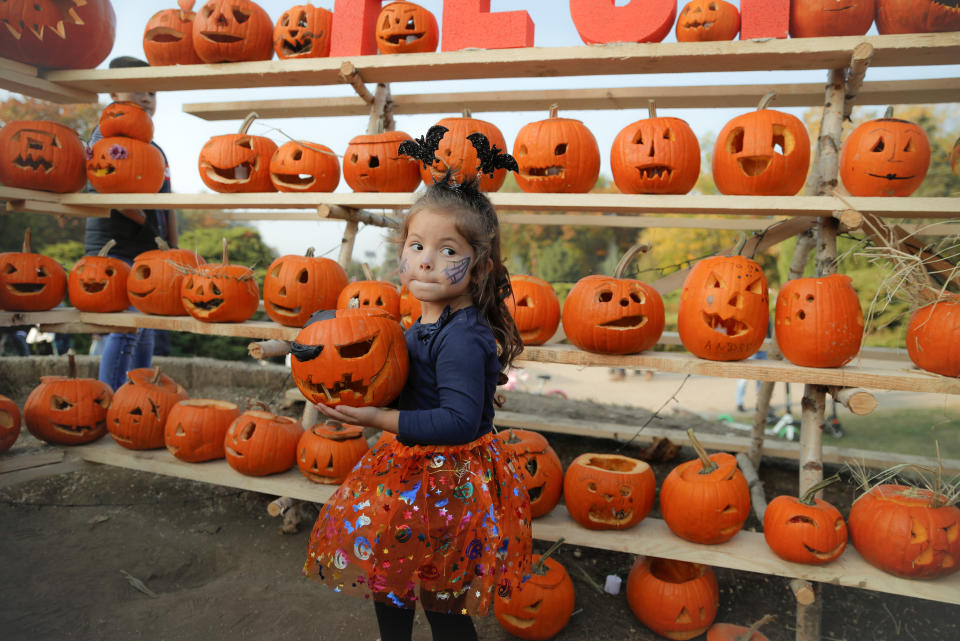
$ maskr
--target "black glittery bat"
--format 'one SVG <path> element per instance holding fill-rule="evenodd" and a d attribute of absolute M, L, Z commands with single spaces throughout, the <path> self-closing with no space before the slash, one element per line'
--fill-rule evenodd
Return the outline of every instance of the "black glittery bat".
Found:
<path fill-rule="evenodd" d="M 398 150 L 399 154 L 408 156 L 421 161 L 425 168 L 430 167 L 437 160 L 435 153 L 438 148 L 440 141 L 448 130 L 448 128 L 438 125 L 434 125 L 428 129 L 426 135 L 414 140 L 404 140 L 399 146 Z"/>
<path fill-rule="evenodd" d="M 499 149 L 495 144 L 491 146 L 487 137 L 480 133 L 474 133 L 466 137 L 477 151 L 477 156 L 481 163 L 480 172 L 493 176 L 497 169 L 506 169 L 515 172 L 519 169 L 516 160 L 510 155 Z"/>

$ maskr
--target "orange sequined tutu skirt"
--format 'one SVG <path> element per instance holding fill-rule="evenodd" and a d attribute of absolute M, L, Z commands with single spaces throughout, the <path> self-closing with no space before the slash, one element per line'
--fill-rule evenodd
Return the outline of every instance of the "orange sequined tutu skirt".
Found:
<path fill-rule="evenodd" d="M 405 446 L 395 439 L 383 439 L 362 458 L 320 513 L 310 537 L 304 574 L 335 589 L 400 607 L 413 608 L 418 600 L 429 611 L 485 615 L 495 592 L 507 598 L 530 572 L 531 540 L 530 503 L 514 458 L 502 450 L 491 433 L 467 444 L 452 446 Z"/>

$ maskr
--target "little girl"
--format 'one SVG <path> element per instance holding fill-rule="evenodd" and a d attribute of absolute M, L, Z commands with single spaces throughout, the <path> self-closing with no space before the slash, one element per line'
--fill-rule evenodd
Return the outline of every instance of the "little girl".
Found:
<path fill-rule="evenodd" d="M 415 603 L 420 601 L 436 639 L 476 640 L 471 614 L 485 614 L 495 593 L 508 598 L 529 572 L 531 545 L 529 500 L 513 460 L 501 449 L 492 432 L 495 390 L 502 373 L 523 348 L 519 334 L 503 301 L 511 292 L 507 270 L 501 261 L 499 227 L 494 207 L 473 181 L 461 185 L 445 181 L 429 186 L 412 207 L 401 229 L 400 280 L 421 303 L 423 316 L 405 333 L 410 359 L 409 377 L 394 409 L 317 406 L 323 414 L 346 423 L 374 427 L 398 436 L 382 440 L 365 455 L 320 513 L 310 539 L 304 573 L 338 590 L 354 592 L 374 601 L 382 641 L 411 639 Z"/>

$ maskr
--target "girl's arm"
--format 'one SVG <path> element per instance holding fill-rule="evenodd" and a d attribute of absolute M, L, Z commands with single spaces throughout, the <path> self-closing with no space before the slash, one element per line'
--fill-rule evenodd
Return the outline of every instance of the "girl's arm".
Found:
<path fill-rule="evenodd" d="M 398 430 L 399 420 L 399 410 L 383 409 L 371 407 L 355 407 L 343 405 L 332 407 L 316 404 L 318 411 L 328 417 L 345 423 L 378 429 L 396 434 Z"/>

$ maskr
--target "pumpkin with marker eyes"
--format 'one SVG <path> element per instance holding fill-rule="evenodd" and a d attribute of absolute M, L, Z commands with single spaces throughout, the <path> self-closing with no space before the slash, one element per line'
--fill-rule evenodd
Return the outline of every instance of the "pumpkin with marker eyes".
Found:
<path fill-rule="evenodd" d="M 296 445 L 296 462 L 301 473 L 308 479 L 316 483 L 331 484 L 340 484 L 369 448 L 363 436 L 363 428 L 356 425 L 345 424 L 328 419 L 303 432 Z"/>
<path fill-rule="evenodd" d="M 194 252 L 182 249 L 171 249 L 163 239 L 155 237 L 158 249 L 141 253 L 135 259 L 127 280 L 127 294 L 132 305 L 139 311 L 146 314 L 173 316 L 187 314 L 181 297 L 181 286 L 187 272 L 205 264 L 205 260 Z"/>
<path fill-rule="evenodd" d="M 544 436 L 534 431 L 519 429 L 509 429 L 498 433 L 497 436 L 504 448 L 516 457 L 521 475 L 530 500 L 531 516 L 537 518 L 550 512 L 558 503 L 563 489 L 564 473 L 560 459 Z"/>
<path fill-rule="evenodd" d="M 954 0 L 876 0 L 876 13 L 875 18 L 878 32 L 883 35 L 888 34 L 897 34 L 960 31 L 960 5 Z"/>
<path fill-rule="evenodd" d="M 387 281 L 364 280 L 350 283 L 345 286 L 339 294 L 336 304 L 336 309 L 351 309 L 355 308 L 366 309 L 378 308 L 383 310 L 396 320 L 400 320 L 400 292 L 394 284 Z"/>
<path fill-rule="evenodd" d="M 331 40 L 331 29 L 333 13 L 324 8 L 307 4 L 292 7 L 281 15 L 273 28 L 273 48 L 279 59 L 295 59 L 325 57 L 329 56 Z"/>
<path fill-rule="evenodd" d="M 864 328 L 864 319 L 858 296 L 852 285 L 852 280 L 848 275 L 835 274 L 817 278 L 800 278 L 789 280 L 782 288 L 777 299 L 775 315 L 775 334 L 778 345 L 785 358 L 794 364 L 807 367 L 839 367 L 850 361 L 859 351 Z"/>
<path fill-rule="evenodd" d="M 915 123 L 892 117 L 892 109 L 888 109 L 885 117 L 866 122 L 858 126 L 847 138 L 842 148 L 840 160 L 840 176 L 845 188 L 854 196 L 892 196 L 903 197 L 911 195 L 923 182 L 930 164 L 931 154 L 929 141 L 923 129 Z"/>
<path fill-rule="evenodd" d="M 873 23 L 875 10 L 875 0 L 805 0 L 790 2 L 790 22 L 789 33 L 792 38 L 809 37 L 849 36 L 866 34 Z"/>
<path fill-rule="evenodd" d="M 719 589 L 715 574 L 709 566 L 670 559 L 641 556 L 637 558 L 629 574 L 626 589 L 627 601 L 635 616 L 645 625 L 657 634 L 678 641 L 684 641 L 700 635 L 707 631 L 716 617 L 719 605 Z"/>
<path fill-rule="evenodd" d="M 263 299 L 265 311 L 272 320 L 286 326 L 303 327 L 312 314 L 319 310 L 335 308 L 339 294 L 347 284 L 348 278 L 343 268 L 331 259 L 314 256 L 314 248 L 310 247 L 305 256 L 288 255 L 279 257 L 271 263 L 264 281 Z"/>
<path fill-rule="evenodd" d="M 675 33 L 678 42 L 723 41 L 734 40 L 740 29 L 740 15 L 737 6 L 723 0 L 692 0 L 683 7 L 677 19 Z"/>
<path fill-rule="evenodd" d="M 130 304 L 127 292 L 127 284 L 130 268 L 124 261 L 107 255 L 116 243 L 112 238 L 95 256 L 84 256 L 77 262 L 69 273 L 68 284 L 69 299 L 73 306 L 81 311 L 94 312 L 117 312 L 128 308 Z"/>
<path fill-rule="evenodd" d="M 264 403 L 258 401 L 252 404 L 262 409 L 248 409 L 230 424 L 224 439 L 225 457 L 230 467 L 242 474 L 253 476 L 264 476 L 283 472 L 293 467 L 296 461 L 296 448 L 303 431 L 301 424 L 292 418 L 272 414 Z"/>
<path fill-rule="evenodd" d="M 151 66 L 199 64 L 203 62 L 195 51 L 193 41 L 193 25 L 196 15 L 192 10 L 196 0 L 178 0 L 179 9 L 168 9 L 157 12 L 148 20 L 143 36 L 143 47 L 146 58 Z"/>
<path fill-rule="evenodd" d="M 599 175 L 600 155 L 595 137 L 581 121 L 558 117 L 558 109 L 553 105 L 548 119 L 526 124 L 518 133 L 513 146 L 513 155 L 520 169 L 516 174 L 516 181 L 522 191 L 530 193 L 587 193 L 594 186 Z"/>
<path fill-rule="evenodd" d="M 160 368 L 140 368 L 127 371 L 128 380 L 115 393 L 106 417 L 107 429 L 118 444 L 128 449 L 139 450 L 159 448 L 164 446 L 164 428 L 171 409 L 178 402 L 189 398 L 187 392 L 169 376 L 161 373 Z"/>
<path fill-rule="evenodd" d="M 382 310 L 366 308 L 319 311 L 298 334 L 291 346 L 291 368 L 293 377 L 298 387 L 308 401 L 333 406 L 339 405 L 384 407 L 398 396 L 405 383 L 409 367 L 409 358 L 403 333 L 399 323 Z"/>
<path fill-rule="evenodd" d="M 62 193 L 79 191 L 86 182 L 85 161 L 85 147 L 73 130 L 58 123 L 36 120 L 32 121 L 10 121 L 0 131 L 0 181 L 7 186 Z"/>
<path fill-rule="evenodd" d="M 351 139 L 344 154 L 342 170 L 344 179 L 348 186 L 356 192 L 413 192 L 421 182 L 419 162 L 399 154 L 399 147 L 402 142 L 411 138 L 408 134 L 398 131 L 389 131 L 380 134 L 360 135 Z"/>
<path fill-rule="evenodd" d="M 571 517 L 585 528 L 597 530 L 624 529 L 632 527 L 644 519 L 653 507 L 656 493 L 656 480 L 652 469 L 646 462 L 617 454 L 586 453 L 579 456 L 569 465 L 564 476 L 563 492 L 566 505 Z"/>
<path fill-rule="evenodd" d="M 791 562 L 815 565 L 827 563 L 839 557 L 845 549 L 848 536 L 847 525 L 838 509 L 824 500 L 815 498 L 816 493 L 837 479 L 825 480 L 813 486 L 800 498 L 784 495 L 775 497 L 764 510 L 763 525 L 764 537 L 769 547 L 780 557 Z"/>
<path fill-rule="evenodd" d="M 249 135 L 247 131 L 257 117 L 257 113 L 250 113 L 242 124 L 238 134 L 219 135 L 211 137 L 201 150 L 198 163 L 200 175 L 204 183 L 214 191 L 221 193 L 271 192 L 277 191 L 271 178 L 270 163 L 278 148 L 274 142 L 266 137 Z"/>
<path fill-rule="evenodd" d="M 31 252 L 31 231 L 26 229 L 21 252 L 10 252 L 0 253 L 0 308 L 11 311 L 44 311 L 54 308 L 62 302 L 67 289 L 67 274 L 61 265 L 51 258 Z"/>
<path fill-rule="evenodd" d="M 506 150 L 506 141 L 501 131 L 493 124 L 486 121 L 470 117 L 468 110 L 464 110 L 463 117 L 443 118 L 435 124 L 447 129 L 438 143 L 433 164 L 425 167 L 422 162 L 418 164 L 423 183 L 429 185 L 444 179 L 448 170 L 453 172 L 453 179 L 458 182 L 477 176 L 479 180 L 479 189 L 484 192 L 494 192 L 500 189 L 506 179 L 507 169 L 503 168 L 496 169 L 492 175 L 486 173 L 478 174 L 481 164 L 476 149 L 467 137 L 476 133 L 484 135 L 488 140 L 491 147 L 495 146 L 501 151 Z"/>
<path fill-rule="evenodd" d="M 252 317 L 259 304 L 259 289 L 252 270 L 246 266 L 229 264 L 226 239 L 223 239 L 223 254 L 222 263 L 201 265 L 186 275 L 181 285 L 181 296 L 184 308 L 192 317 L 205 322 L 243 322 Z"/>
<path fill-rule="evenodd" d="M 404 330 L 408 329 L 419 319 L 422 314 L 422 309 L 420 301 L 415 298 L 406 286 L 401 286 L 399 308 L 400 321 Z"/>
<path fill-rule="evenodd" d="M 107 433 L 106 417 L 113 395 L 110 385 L 92 378 L 77 378 L 75 359 L 71 353 L 69 357 L 69 376 L 43 376 L 40 383 L 30 394 L 24 404 L 23 418 L 27 429 L 37 438 L 52 444 L 74 445 L 92 442 Z"/>
<path fill-rule="evenodd" d="M 193 23 L 193 43 L 196 53 L 203 62 L 210 63 L 269 60 L 273 53 L 273 23 L 265 10 L 250 0 L 209 0 L 198 10 Z"/>
<path fill-rule="evenodd" d="M 574 611 L 575 601 L 574 585 L 568 573 L 561 563 L 552 558 L 548 558 L 549 551 L 543 555 L 533 555 L 530 575 L 524 579 L 522 590 L 511 590 L 501 586 L 494 600 L 494 612 L 498 622 L 506 631 L 515 637 L 529 641 L 545 641 L 554 637 L 567 625 Z"/>
<path fill-rule="evenodd" d="M 178 459 L 193 463 L 216 459 L 225 458 L 225 436 L 231 424 L 240 414 L 239 408 L 233 403 L 212 399 L 188 399 L 177 402 L 170 410 L 164 428 L 164 442 L 168 450 Z"/>
<path fill-rule="evenodd" d="M 4 25 L 0 37 L 0 57 L 12 59 L 38 67 L 62 69 L 92 69 L 105 59 L 113 48 L 116 32 L 116 17 L 110 0 L 3 0 L 0 4 L 0 24 Z"/>
<path fill-rule="evenodd" d="M 116 136 L 101 139 L 92 146 L 86 168 L 87 178 L 93 188 L 100 193 L 158 193 L 162 187 L 165 179 L 166 165 L 162 152 L 155 145 L 132 138 Z"/>
<path fill-rule="evenodd" d="M 9 398 L 0 394 L 0 453 L 10 449 L 19 436 L 21 428 L 21 415 L 18 406 Z"/>
<path fill-rule="evenodd" d="M 378 51 L 383 54 L 435 52 L 439 41 L 439 28 L 435 16 L 429 11 L 421 6 L 411 2 L 397 1 L 384 6 L 377 19 L 376 40 Z"/>
<path fill-rule="evenodd" d="M 103 138 L 116 136 L 133 138 L 148 143 L 153 139 L 154 127 L 151 116 L 139 105 L 133 102 L 125 101 L 116 101 L 104 108 L 100 115 L 98 123 Z"/>
<path fill-rule="evenodd" d="M 338 185 L 340 178 L 340 166 L 337 157 L 329 147 L 314 143 L 302 141 L 289 141 L 279 147 L 271 158 L 269 167 L 271 180 L 275 188 L 282 192 L 332 192 Z"/>
<path fill-rule="evenodd" d="M 555 291 L 550 283 L 542 279 L 528 275 L 511 275 L 510 279 L 512 294 L 505 302 L 514 320 L 524 345 L 542 345 L 554 335 L 560 322 L 560 303 Z"/>

